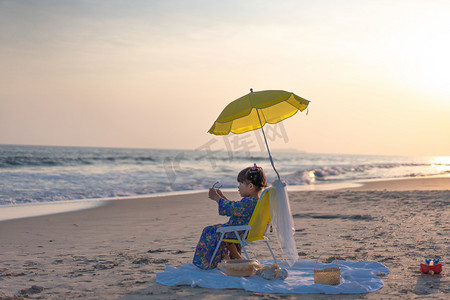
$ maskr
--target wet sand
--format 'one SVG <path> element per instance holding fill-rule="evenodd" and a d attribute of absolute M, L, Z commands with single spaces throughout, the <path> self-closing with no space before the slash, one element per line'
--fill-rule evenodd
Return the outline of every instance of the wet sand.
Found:
<path fill-rule="evenodd" d="M 326 191 L 289 192 L 296 229 L 295 239 L 300 258 L 314 261 L 320 254 L 323 261 L 336 258 L 355 261 L 372 260 L 385 264 L 392 272 L 383 278 L 386 287 L 373 293 L 357 295 L 288 295 L 252 293 L 239 290 L 221 290 L 197 288 L 187 286 L 167 287 L 155 282 L 156 273 L 164 270 L 165 265 L 178 266 L 192 260 L 193 251 L 204 226 L 224 222 L 228 219 L 217 215 L 217 204 L 207 198 L 206 193 L 113 201 L 104 206 L 80 211 L 0 222 L 0 299 L 63 299 L 72 298 L 95 299 L 208 299 L 212 297 L 216 299 L 246 298 L 251 299 L 296 299 L 365 298 L 372 299 L 401 298 L 406 299 L 423 298 L 446 299 L 450 293 L 450 280 L 448 274 L 450 223 L 450 178 L 424 178 L 390 181 L 371 182 L 357 188 Z M 426 258 L 439 258 L 445 267 L 441 276 L 421 275 L 419 265 Z M 267 259 L 271 256 L 262 242 L 248 246 L 249 255 L 258 259 Z M 281 255 L 275 236 L 271 233 L 273 247 L 277 256 Z M 236 192 L 231 198 L 238 200 Z"/>

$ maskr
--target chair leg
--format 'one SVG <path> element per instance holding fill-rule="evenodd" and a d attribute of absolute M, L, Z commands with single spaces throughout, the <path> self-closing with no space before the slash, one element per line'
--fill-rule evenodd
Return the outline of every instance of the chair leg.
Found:
<path fill-rule="evenodd" d="M 222 241 L 225 233 L 221 233 L 221 236 L 219 241 L 218 244 L 217 244 L 212 256 L 211 257 L 209 264 L 210 267 L 214 259 L 219 247 L 220 247 Z"/>
<path fill-rule="evenodd" d="M 244 252 L 247 259 L 248 260 L 250 260 L 249 256 L 247 252 L 244 244 L 241 244 L 241 246 Z"/>
<path fill-rule="evenodd" d="M 235 232 L 235 234 L 241 246 L 244 251 L 245 255 L 247 259 L 247 260 L 251 260 L 250 259 L 246 250 L 244 242 L 242 240 L 237 232 Z"/>
<path fill-rule="evenodd" d="M 273 252 L 271 248 L 269 243 L 268 238 L 264 238 L 265 241 L 269 249 L 274 260 L 274 263 L 277 264 L 277 261 Z"/>

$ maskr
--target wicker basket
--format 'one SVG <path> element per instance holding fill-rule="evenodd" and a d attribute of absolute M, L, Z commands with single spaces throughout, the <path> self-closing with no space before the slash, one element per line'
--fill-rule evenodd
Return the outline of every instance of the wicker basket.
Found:
<path fill-rule="evenodd" d="M 225 269 L 226 273 L 226 275 L 230 276 L 241 277 L 245 277 L 250 276 L 255 274 L 255 270 L 261 268 L 261 264 L 260 266 L 259 263 L 254 260 L 230 260 L 219 263 L 219 268 L 224 269 Z"/>
<path fill-rule="evenodd" d="M 316 269 L 318 260 L 316 261 L 313 273 L 314 275 L 314 283 L 317 284 L 336 285 L 340 284 L 340 269 L 338 266 L 337 260 L 335 258 L 336 266 L 337 267 L 333 267 L 317 270 L 319 269 Z"/>

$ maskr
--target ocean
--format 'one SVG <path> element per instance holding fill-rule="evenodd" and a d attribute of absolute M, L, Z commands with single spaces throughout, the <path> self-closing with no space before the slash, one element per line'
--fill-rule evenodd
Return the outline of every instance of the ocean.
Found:
<path fill-rule="evenodd" d="M 207 189 L 218 180 L 224 189 L 237 189 L 236 176 L 240 170 L 255 163 L 264 168 L 269 183 L 275 179 L 276 175 L 271 166 L 266 152 L 234 151 L 211 151 L 207 149 L 185 150 L 139 149 L 72 147 L 0 145 L 0 204 L 9 206 L 19 204 L 67 201 L 86 199 L 111 198 L 147 195 L 163 193 L 191 191 Z M 450 157 L 372 156 L 368 155 L 317 154 L 313 153 L 273 151 L 274 163 L 283 180 L 290 186 L 290 190 L 299 189 L 320 189 L 332 185 L 346 186 L 361 180 L 450 175 Z"/>

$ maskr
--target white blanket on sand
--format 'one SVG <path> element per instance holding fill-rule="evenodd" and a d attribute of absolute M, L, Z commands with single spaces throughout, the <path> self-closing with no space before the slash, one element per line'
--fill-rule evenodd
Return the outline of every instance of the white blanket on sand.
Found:
<path fill-rule="evenodd" d="M 380 263 L 372 261 L 352 262 L 339 260 L 338 263 L 341 270 L 341 284 L 334 286 L 318 284 L 314 284 L 313 273 L 315 261 L 298 260 L 292 267 L 288 267 L 286 262 L 279 262 L 279 266 L 287 268 L 288 272 L 288 277 L 284 280 L 277 280 L 269 281 L 258 276 L 242 277 L 238 277 L 226 276 L 220 269 L 206 270 L 202 270 L 187 262 L 180 267 L 174 267 L 167 265 L 164 271 L 156 274 L 156 281 L 161 284 L 170 286 L 181 285 L 189 285 L 193 287 L 197 286 L 206 288 L 223 289 L 242 289 L 249 291 L 267 293 L 298 293 L 347 294 L 369 293 L 378 290 L 384 286 L 383 282 L 378 275 L 385 275 L 389 273 L 389 269 Z M 334 262 L 328 265 L 317 263 L 317 269 L 336 266 Z M 258 262 L 264 266 L 271 265 L 273 260 L 262 260 Z"/>

